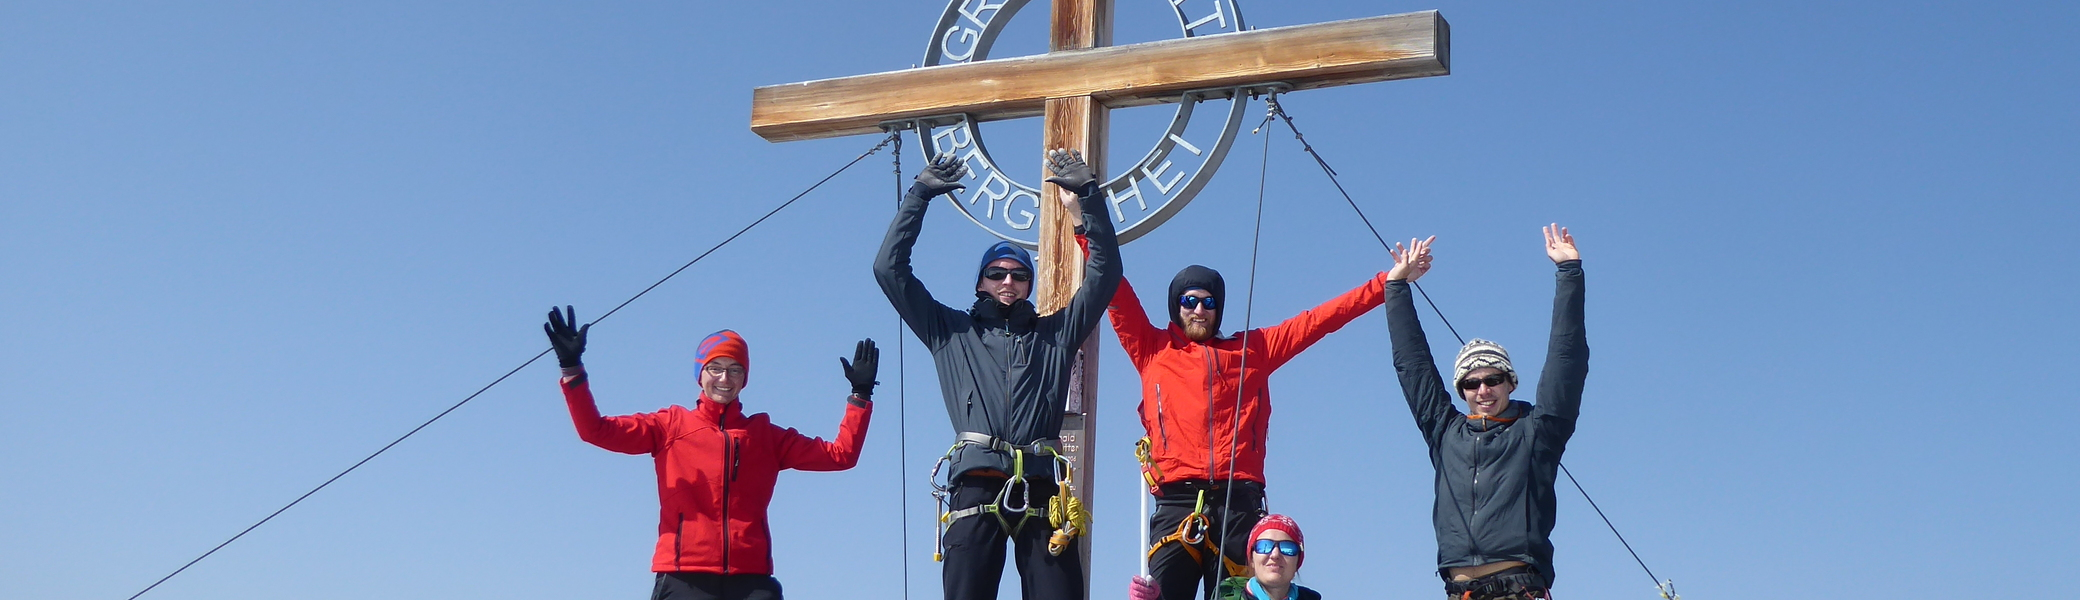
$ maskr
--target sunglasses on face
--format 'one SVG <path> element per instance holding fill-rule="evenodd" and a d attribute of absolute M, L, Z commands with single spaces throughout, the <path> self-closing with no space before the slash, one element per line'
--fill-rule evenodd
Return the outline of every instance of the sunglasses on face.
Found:
<path fill-rule="evenodd" d="M 983 280 L 1000 280 L 1008 276 L 1013 280 L 1020 282 L 1029 282 L 1032 277 L 1032 272 L 1025 269 L 1009 269 L 998 267 L 990 267 L 983 270 Z"/>
<path fill-rule="evenodd" d="M 1255 541 L 1252 547 L 1253 553 L 1268 555 L 1275 551 L 1285 556 L 1291 557 L 1301 555 L 1301 548 L 1298 543 L 1290 540 L 1259 539 Z"/>
<path fill-rule="evenodd" d="M 1473 390 L 1478 389 L 1481 385 L 1485 385 L 1491 388 L 1496 388 L 1508 381 L 1508 378 L 1504 375 L 1498 373 L 1479 378 L 1470 378 L 1460 381 L 1458 385 L 1461 390 Z"/>
<path fill-rule="evenodd" d="M 1208 310 L 1218 310 L 1218 299 L 1211 297 L 1202 297 L 1185 295 L 1179 297 L 1178 304 L 1181 308 L 1188 310 L 1201 306 Z"/>

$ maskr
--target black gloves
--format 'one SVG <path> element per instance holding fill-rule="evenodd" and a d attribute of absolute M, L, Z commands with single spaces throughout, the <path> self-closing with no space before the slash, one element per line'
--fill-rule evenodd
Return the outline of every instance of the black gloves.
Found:
<path fill-rule="evenodd" d="M 1046 182 L 1055 184 L 1080 196 L 1091 196 L 1095 190 L 1090 188 L 1096 183 L 1096 173 L 1084 160 L 1079 151 L 1066 149 L 1056 149 L 1048 152 L 1046 165 L 1053 176 L 1046 178 Z"/>
<path fill-rule="evenodd" d="M 968 170 L 965 164 L 950 154 L 942 154 L 934 159 L 916 178 L 916 184 L 913 188 L 921 198 L 929 199 L 959 189 L 965 189 L 966 185 L 958 182 L 967 175 Z"/>
<path fill-rule="evenodd" d="M 557 355 L 559 367 L 569 368 L 581 365 L 580 357 L 584 349 L 589 324 L 573 329 L 576 322 L 573 309 L 567 305 L 564 310 L 566 314 L 560 314 L 553 306 L 548 316 L 550 320 L 543 326 Z"/>
<path fill-rule="evenodd" d="M 866 399 L 870 398 L 876 383 L 875 379 L 878 368 L 879 350 L 871 339 L 866 339 L 857 343 L 853 359 L 849 363 L 841 356 L 840 361 L 846 377 L 851 382 L 853 395 Z"/>

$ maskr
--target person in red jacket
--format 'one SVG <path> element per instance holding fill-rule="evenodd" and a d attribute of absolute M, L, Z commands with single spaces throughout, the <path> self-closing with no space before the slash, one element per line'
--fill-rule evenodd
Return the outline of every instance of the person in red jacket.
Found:
<path fill-rule="evenodd" d="M 1150 321 L 1131 285 L 1123 281 L 1109 307 L 1110 321 L 1126 353 L 1140 374 L 1144 394 L 1138 411 L 1147 434 L 1143 445 L 1144 475 L 1157 504 L 1150 518 L 1149 572 L 1168 600 L 1187 600 L 1203 585 L 1209 590 L 1221 578 L 1247 571 L 1248 530 L 1263 516 L 1265 440 L 1271 411 L 1268 376 L 1314 343 L 1368 311 L 1382 305 L 1386 273 L 1381 273 L 1354 289 L 1276 325 L 1224 337 L 1219 334 L 1226 303 L 1224 279 L 1212 269 L 1194 264 L 1178 272 L 1162 301 L 1168 308 L 1170 326 L 1160 329 Z"/>
<path fill-rule="evenodd" d="M 836 440 L 829 442 L 771 424 L 766 413 L 746 415 L 738 399 L 748 377 L 748 348 L 741 335 L 726 329 L 707 336 L 696 349 L 701 393 L 693 410 L 676 405 L 655 412 L 603 418 L 597 409 L 580 359 L 589 326 L 574 328 L 575 316 L 567 306 L 563 315 L 552 309 L 545 327 L 562 368 L 561 386 L 579 438 L 602 448 L 628 454 L 650 454 L 655 462 L 661 516 L 652 567 L 656 575 L 652 599 L 781 600 L 781 585 L 774 579 L 767 511 L 779 470 L 838 471 L 855 467 L 869 426 L 879 352 L 871 339 L 858 342 L 853 361 L 839 360 L 853 389 Z"/>

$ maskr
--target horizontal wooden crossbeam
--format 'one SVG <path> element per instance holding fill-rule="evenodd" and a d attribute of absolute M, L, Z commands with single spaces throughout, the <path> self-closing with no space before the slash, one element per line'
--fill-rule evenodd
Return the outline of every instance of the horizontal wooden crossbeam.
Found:
<path fill-rule="evenodd" d="M 751 130 L 772 142 L 876 133 L 883 122 L 965 113 L 982 122 L 1041 115 L 1047 99 L 1090 96 L 1112 109 L 1176 101 L 1183 92 L 1282 81 L 1303 89 L 1449 74 L 1449 24 L 1435 11 L 1412 13 L 1081 50 L 761 87 L 753 90 Z"/>

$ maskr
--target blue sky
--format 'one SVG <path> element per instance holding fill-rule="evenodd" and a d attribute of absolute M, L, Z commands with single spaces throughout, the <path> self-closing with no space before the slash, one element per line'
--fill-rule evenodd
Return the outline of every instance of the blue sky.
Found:
<path fill-rule="evenodd" d="M 1438 8 L 1453 25 L 1452 76 L 1292 94 L 1284 103 L 1389 239 L 1438 234 L 1438 268 L 1424 282 L 1461 332 L 1502 342 L 1525 364 L 1542 355 L 1552 285 L 1536 227 L 1556 220 L 1575 230 L 1587 261 L 1592 376 L 1568 464 L 1654 570 L 1690 598 L 1961 597 L 2080 568 L 2067 549 L 2080 534 L 2067 429 L 2076 333 L 2076 69 L 2080 8 L 2060 3 L 1574 3 L 1558 6 L 1443 1 L 1243 3 L 1257 28 Z M 597 316 L 874 144 L 868 137 L 770 145 L 747 131 L 751 87 L 909 67 L 918 61 L 939 3 L 230 3 L 150 4 L 15 2 L 0 6 L 0 292 L 9 328 L 0 359 L 15 375 L 0 404 L 0 597 L 125 598 L 543 349 L 540 319 L 552 303 Z M 870 335 L 887 347 L 883 391 L 862 464 L 848 473 L 783 475 L 773 513 L 779 575 L 793 597 L 899 596 L 906 568 L 913 598 L 938 596 L 923 473 L 950 438 L 927 361 L 873 286 L 869 270 L 897 186 L 885 154 L 870 159 L 594 329 L 587 361 L 604 411 L 624 414 L 692 401 L 692 344 L 724 326 L 746 334 L 756 359 L 746 405 L 814 435 L 834 434 L 846 385 L 833 360 Z M 543 361 L 145 597 L 638 597 L 647 593 L 656 504 L 650 462 L 578 442 Z M 1274 376 L 1270 506 L 1300 520 L 1311 544 L 1303 582 L 1333 595 L 1434 596 L 1428 465 L 1391 374 L 1384 323 L 1375 313 L 1333 335 Z M 1268 324 L 1351 288 L 1389 260 L 1290 137 L 1274 129 L 1253 320 Z M 1260 138 L 1244 132 L 1224 172 L 1180 217 L 1123 250 L 1128 277 L 1148 287 L 1197 262 L 1246 287 Z M 1114 351 L 1101 367 L 1095 590 L 1113 598 L 1135 568 L 1134 373 Z M 1562 489 L 1557 543 L 1560 597 L 1652 598 L 1647 578 L 1573 489 Z M 960 305 L 985 234 L 942 204 L 930 215 L 917 266 L 942 299 Z M 1119 42 L 1168 38 L 1160 2 L 1120 1 Z M 1160 107 L 1117 113 L 1115 158 L 1136 158 Z M 1003 37 L 998 57 L 1044 50 L 1042 13 L 1029 9 Z M 997 156 L 1037 155 L 1037 122 L 992 124 Z M 898 337 L 908 347 L 906 378 L 893 370 Z"/>

